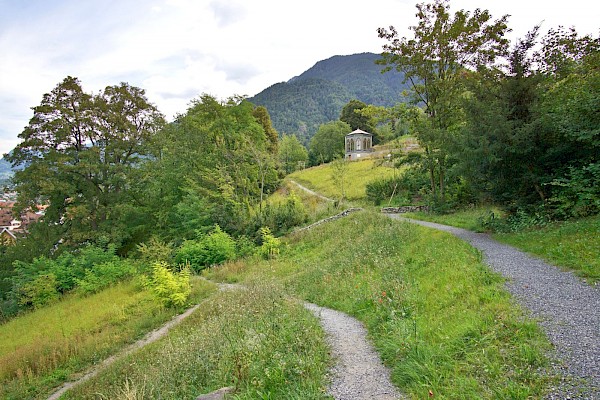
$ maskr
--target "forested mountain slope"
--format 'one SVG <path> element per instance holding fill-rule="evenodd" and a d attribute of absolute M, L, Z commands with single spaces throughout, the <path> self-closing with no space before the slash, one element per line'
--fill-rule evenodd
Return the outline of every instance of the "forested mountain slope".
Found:
<path fill-rule="evenodd" d="M 296 134 L 302 141 L 307 142 L 314 134 L 320 124 L 333 120 L 337 120 L 344 105 L 354 98 L 369 104 L 391 106 L 401 100 L 401 93 L 407 86 L 402 83 L 403 75 L 395 71 L 381 74 L 382 67 L 374 62 L 381 57 L 371 52 L 351 55 L 335 56 L 318 62 L 311 68 L 300 75 L 285 82 L 275 84 L 249 99 L 253 104 L 265 106 L 269 112 L 275 128 L 280 132 Z"/>

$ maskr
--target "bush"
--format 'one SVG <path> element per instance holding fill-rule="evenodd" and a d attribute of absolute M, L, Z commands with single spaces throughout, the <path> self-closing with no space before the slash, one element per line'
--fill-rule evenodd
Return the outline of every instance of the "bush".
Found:
<path fill-rule="evenodd" d="M 111 284 L 118 282 L 135 274 L 136 269 L 130 261 L 123 260 L 121 261 L 116 261 L 108 262 L 96 265 L 86 271 L 83 279 L 77 279 L 77 291 L 87 294 L 95 293 L 107 287 Z"/>
<path fill-rule="evenodd" d="M 184 268 L 177 274 L 169 270 L 166 263 L 162 262 L 156 262 L 152 267 L 152 274 L 147 284 L 149 288 L 160 302 L 166 307 L 181 307 L 185 304 L 191 292 L 190 276 L 190 272 L 189 268 Z"/>
<path fill-rule="evenodd" d="M 139 258 L 142 263 L 150 264 L 158 261 L 162 262 L 171 263 L 173 256 L 173 248 L 172 244 L 163 242 L 156 237 L 152 237 L 147 243 L 142 243 L 137 246 L 137 251 L 139 254 Z"/>
<path fill-rule="evenodd" d="M 550 198 L 549 203 L 553 213 L 558 219 L 566 219 L 572 217 L 583 217 L 596 214 L 600 212 L 600 162 L 592 163 L 580 169 L 574 168 L 570 168 L 566 178 L 558 178 L 550 183 L 553 189 L 553 196 Z"/>
<path fill-rule="evenodd" d="M 366 196 L 368 200 L 372 202 L 376 205 L 380 205 L 384 201 L 388 200 L 398 189 L 397 187 L 399 183 L 398 178 L 390 177 L 392 178 L 386 178 L 375 180 L 371 182 L 366 185 Z"/>
<path fill-rule="evenodd" d="M 277 235 L 284 235 L 294 227 L 298 226 L 307 221 L 308 215 L 302 202 L 295 194 L 291 193 L 282 203 L 276 204 L 267 204 L 260 213 L 256 214 L 250 223 L 248 231 L 253 234 L 261 229 L 261 227 L 268 227 L 270 231 Z"/>
<path fill-rule="evenodd" d="M 188 264 L 197 272 L 209 266 L 221 264 L 225 261 L 236 258 L 236 242 L 226 232 L 222 231 L 220 227 L 216 225 L 214 231 L 207 235 L 203 235 L 197 240 L 189 240 L 184 242 L 177 252 L 175 259 L 178 264 Z"/>
<path fill-rule="evenodd" d="M 413 198 L 420 196 L 422 189 L 428 185 L 427 177 L 419 170 L 415 168 L 409 168 L 402 171 L 398 177 L 393 177 L 378 179 L 371 182 L 366 185 L 366 197 L 376 205 L 380 205 L 382 202 L 387 201 L 393 196 L 392 202 L 395 204 L 408 204 L 413 203 Z"/>
<path fill-rule="evenodd" d="M 279 254 L 281 245 L 281 241 L 277 238 L 272 235 L 270 230 L 267 226 L 260 229 L 262 244 L 259 249 L 259 254 L 265 258 L 270 259 L 275 257 Z"/>
<path fill-rule="evenodd" d="M 56 288 L 57 284 L 56 276 L 51 273 L 37 276 L 35 279 L 23 285 L 20 289 L 19 304 L 23 306 L 38 308 L 50 303 L 59 298 L 59 293 Z"/>
<path fill-rule="evenodd" d="M 253 254 L 256 250 L 256 246 L 254 242 L 248 237 L 243 235 L 236 239 L 236 249 L 237 257 L 242 258 Z"/>
<path fill-rule="evenodd" d="M 527 212 L 521 209 L 520 209 L 504 218 L 499 218 L 491 211 L 480 218 L 478 222 L 485 230 L 502 233 L 518 232 L 535 227 L 541 227 L 547 225 L 550 221 L 545 213 L 539 211 L 535 212 Z"/>
<path fill-rule="evenodd" d="M 84 285 L 83 292 L 95 291 L 116 281 L 121 276 L 133 273 L 123 266 L 121 260 L 114 252 L 114 248 L 104 249 L 92 246 L 88 246 L 80 250 L 77 254 L 63 253 L 54 260 L 43 256 L 34 259 L 30 262 L 15 261 L 13 265 L 14 273 L 10 280 L 12 285 L 9 293 L 4 296 L 11 307 L 10 314 L 14 313 L 14 305 L 18 305 L 20 309 L 30 307 L 40 307 L 56 299 L 61 295 L 73 290 L 80 284 Z M 6 310 L 2 313 L 7 314 Z"/>

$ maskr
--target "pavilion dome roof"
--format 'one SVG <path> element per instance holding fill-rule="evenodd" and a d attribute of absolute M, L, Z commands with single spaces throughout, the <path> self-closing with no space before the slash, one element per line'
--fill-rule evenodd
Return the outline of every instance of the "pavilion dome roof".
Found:
<path fill-rule="evenodd" d="M 364 131 L 360 129 L 357 129 L 355 130 L 345 136 L 356 135 L 372 135 L 371 133 Z"/>

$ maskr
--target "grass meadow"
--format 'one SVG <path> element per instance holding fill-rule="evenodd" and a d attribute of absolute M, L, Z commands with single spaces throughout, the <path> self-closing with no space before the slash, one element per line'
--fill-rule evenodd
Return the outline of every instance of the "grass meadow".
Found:
<path fill-rule="evenodd" d="M 365 204 L 365 189 L 367 184 L 376 179 L 391 177 L 398 173 L 396 169 L 388 166 L 383 165 L 381 159 L 367 159 L 363 160 L 348 162 L 345 183 L 346 201 L 353 203 L 361 204 Z M 327 197 L 334 199 L 340 199 L 342 194 L 339 186 L 334 182 L 331 164 L 325 164 L 290 174 L 288 178 L 297 182 Z"/>
<path fill-rule="evenodd" d="M 249 284 L 269 282 L 285 287 L 287 292 L 303 299 L 348 313 L 363 321 L 384 361 L 392 370 L 392 381 L 411 398 L 429 399 L 429 390 L 439 399 L 475 398 L 501 398 L 522 399 L 543 397 L 552 378 L 544 373 L 548 363 L 545 354 L 551 347 L 536 323 L 528 319 L 513 302 L 503 287 L 503 279 L 482 264 L 479 253 L 463 242 L 448 234 L 396 221 L 373 212 L 362 212 L 288 237 L 287 246 L 277 259 L 268 261 L 252 260 L 232 263 L 210 270 L 207 274 L 210 279 Z"/>
<path fill-rule="evenodd" d="M 473 207 L 446 214 L 439 214 L 426 212 L 406 213 L 404 216 L 411 218 L 432 222 L 453 226 L 477 232 L 484 232 L 485 230 L 482 225 L 481 220 L 492 213 L 496 216 L 502 217 L 504 214 L 499 208 L 492 206 L 480 206 L 478 207 Z"/>
<path fill-rule="evenodd" d="M 61 301 L 49 306 L 29 312 L 0 325 L 0 399 L 45 399 L 52 389 L 127 345 L 168 320 L 179 310 L 162 308 L 148 291 L 141 290 L 135 282 L 131 281 L 113 286 L 101 292 L 89 296 L 69 295 Z M 215 290 L 215 285 L 195 278 L 192 300 L 197 301 Z"/>

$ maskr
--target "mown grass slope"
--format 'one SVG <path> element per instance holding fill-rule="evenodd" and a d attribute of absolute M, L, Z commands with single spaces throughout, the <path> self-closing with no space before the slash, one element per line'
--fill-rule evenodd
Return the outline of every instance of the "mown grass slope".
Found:
<path fill-rule="evenodd" d="M 579 276 L 591 283 L 596 283 L 600 281 L 600 215 L 571 221 L 553 223 L 540 228 L 530 229 L 522 232 L 494 234 L 494 238 L 505 243 L 512 245 L 532 254 L 539 256 L 551 263 L 572 270 Z"/>
<path fill-rule="evenodd" d="M 398 173 L 396 169 L 382 164 L 382 159 L 366 159 L 364 160 L 348 162 L 345 178 L 345 184 L 346 200 L 350 202 L 364 204 L 366 195 L 365 192 L 366 185 L 376 179 L 384 178 L 393 176 Z M 341 189 L 334 181 L 333 176 L 334 172 L 330 164 L 325 164 L 289 174 L 288 178 L 297 182 L 327 197 L 338 200 L 341 196 Z"/>
<path fill-rule="evenodd" d="M 549 223 L 540 227 L 530 227 L 517 232 L 497 233 L 492 234 L 495 239 L 539 257 L 554 265 L 570 270 L 590 283 L 600 282 L 600 215 L 580 219 Z M 481 225 L 481 220 L 488 217 L 492 211 L 497 216 L 501 216 L 503 212 L 493 207 L 479 207 L 441 215 L 430 213 L 416 213 L 406 214 L 407 217 L 414 218 L 449 225 L 480 232 L 485 231 L 485 227 Z"/>

